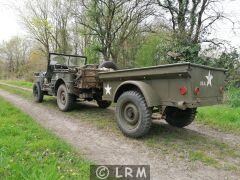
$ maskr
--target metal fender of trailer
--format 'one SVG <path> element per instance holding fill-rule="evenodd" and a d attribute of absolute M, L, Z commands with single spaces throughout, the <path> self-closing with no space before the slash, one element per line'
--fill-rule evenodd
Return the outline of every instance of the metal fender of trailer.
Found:
<path fill-rule="evenodd" d="M 132 90 L 137 90 L 142 93 L 145 99 L 148 106 L 149 107 L 153 107 L 158 105 L 160 101 L 160 97 L 159 96 L 148 83 L 141 81 L 126 81 L 122 83 L 116 88 L 114 95 L 114 102 L 117 102 L 118 99 L 121 95 L 124 92 Z"/>

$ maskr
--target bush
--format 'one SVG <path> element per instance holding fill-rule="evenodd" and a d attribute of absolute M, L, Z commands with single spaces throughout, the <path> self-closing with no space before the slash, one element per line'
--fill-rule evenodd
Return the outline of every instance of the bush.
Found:
<path fill-rule="evenodd" d="M 240 88 L 232 87 L 229 88 L 229 94 L 228 92 L 229 96 L 229 102 L 232 107 L 240 107 Z"/>

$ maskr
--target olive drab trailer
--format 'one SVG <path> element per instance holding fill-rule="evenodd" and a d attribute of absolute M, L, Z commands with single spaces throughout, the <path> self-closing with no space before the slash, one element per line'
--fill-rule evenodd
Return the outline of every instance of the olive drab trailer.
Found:
<path fill-rule="evenodd" d="M 73 105 L 77 100 L 82 101 L 96 101 L 100 108 L 108 108 L 112 102 L 116 103 L 116 117 L 117 123 L 121 131 L 127 136 L 136 138 L 144 136 L 149 132 L 152 122 L 152 114 L 158 112 L 170 125 L 181 128 L 190 124 L 195 118 L 198 107 L 213 105 L 222 103 L 226 76 L 226 70 L 188 63 L 165 65 L 151 67 L 122 70 L 118 70 L 115 64 L 111 62 L 105 62 L 99 65 L 87 64 L 87 58 L 84 56 L 75 56 L 59 54 L 50 54 L 47 72 L 40 73 L 36 73 L 36 82 L 33 88 L 34 97 L 36 102 L 42 102 L 44 95 L 56 96 L 58 106 L 61 111 L 68 111 L 72 109 Z"/>
<path fill-rule="evenodd" d="M 151 125 L 151 114 L 157 109 L 161 114 L 163 119 L 165 119 L 169 124 L 180 128 L 189 125 L 194 120 L 198 107 L 214 105 L 222 103 L 226 76 L 226 70 L 188 63 L 164 65 L 145 68 L 124 70 L 99 74 L 99 78 L 103 83 L 104 91 L 102 99 L 112 101 L 117 103 L 116 114 L 117 112 L 117 121 L 120 128 L 123 132 L 125 134 L 132 137 L 139 137 L 148 132 Z"/>

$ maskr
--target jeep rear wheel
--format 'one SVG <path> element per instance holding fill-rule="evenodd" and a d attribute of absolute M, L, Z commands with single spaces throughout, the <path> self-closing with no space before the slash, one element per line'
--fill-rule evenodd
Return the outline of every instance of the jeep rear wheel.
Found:
<path fill-rule="evenodd" d="M 145 135 L 149 132 L 152 122 L 151 120 L 152 112 L 151 108 L 148 108 L 145 99 L 142 94 L 137 91 L 130 91 L 123 93 L 118 100 L 116 110 L 117 122 L 120 129 L 125 135 L 130 137 L 137 138 L 141 137 Z"/>
<path fill-rule="evenodd" d="M 44 95 L 42 89 L 41 91 L 41 87 L 39 83 L 35 83 L 33 86 L 33 94 L 35 102 L 40 103 L 44 102 L 43 101 Z"/>
<path fill-rule="evenodd" d="M 175 127 L 182 128 L 189 125 L 194 121 L 197 111 L 197 109 L 196 108 L 190 109 L 192 108 L 185 109 L 187 110 L 182 110 L 178 108 L 174 107 L 167 107 L 165 111 L 166 116 L 166 120 L 168 124 Z"/>
<path fill-rule="evenodd" d="M 65 85 L 64 84 L 62 85 L 58 88 L 57 95 L 57 103 L 60 110 L 66 112 L 72 109 L 75 101 L 75 99 L 74 95 L 71 94 L 67 92 L 67 89 Z"/>
<path fill-rule="evenodd" d="M 112 102 L 110 101 L 106 101 L 101 100 L 97 101 L 98 106 L 103 109 L 105 109 L 109 107 L 110 107 Z"/>

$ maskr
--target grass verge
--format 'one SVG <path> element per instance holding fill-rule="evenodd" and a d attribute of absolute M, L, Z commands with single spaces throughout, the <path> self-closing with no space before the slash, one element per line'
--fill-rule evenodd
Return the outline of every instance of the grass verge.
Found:
<path fill-rule="evenodd" d="M 30 90 L 33 86 L 33 83 L 32 82 L 28 82 L 19 80 L 1 80 L 1 82 L 8 84 L 17 86 L 21 87 L 30 88 Z"/>
<path fill-rule="evenodd" d="M 57 179 L 89 179 L 89 172 L 90 162 L 83 159 L 81 155 L 75 152 L 71 147 L 61 140 L 57 138 L 52 134 L 38 125 L 32 118 L 22 112 L 12 105 L 1 98 L 0 99 L 0 174 L 1 179 Z"/>
<path fill-rule="evenodd" d="M 210 126 L 214 128 L 217 128 L 223 131 L 227 132 L 231 132 L 236 134 L 240 134 L 240 108 L 233 108 L 229 106 L 225 105 L 220 105 L 218 106 L 206 107 L 198 109 L 197 122 L 205 124 Z"/>

